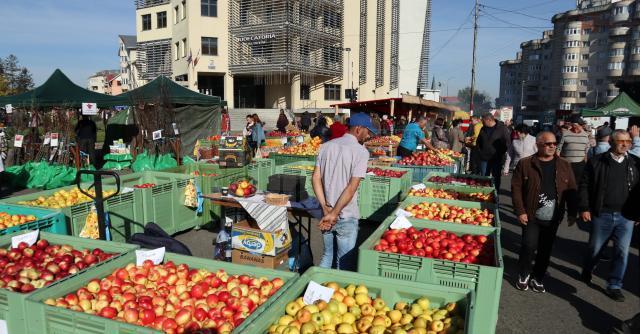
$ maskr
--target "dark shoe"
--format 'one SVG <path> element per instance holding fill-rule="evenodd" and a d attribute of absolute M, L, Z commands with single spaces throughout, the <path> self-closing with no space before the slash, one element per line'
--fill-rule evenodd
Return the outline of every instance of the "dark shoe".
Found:
<path fill-rule="evenodd" d="M 542 280 L 537 280 L 536 278 L 532 278 L 529 283 L 530 287 L 531 287 L 532 291 L 539 293 L 545 293 L 546 291 L 543 283 Z"/>
<path fill-rule="evenodd" d="M 581 281 L 588 285 L 592 283 L 592 273 L 587 271 L 583 271 L 580 278 Z"/>
<path fill-rule="evenodd" d="M 518 280 L 515 285 L 516 289 L 523 291 L 524 291 L 528 290 L 530 277 L 531 276 L 527 275 L 524 277 L 520 275 L 519 274 Z"/>
<path fill-rule="evenodd" d="M 625 298 L 621 291 L 621 289 L 610 289 L 608 288 L 605 290 L 605 294 L 609 297 L 615 301 L 620 302 L 624 302 L 625 300 Z"/>

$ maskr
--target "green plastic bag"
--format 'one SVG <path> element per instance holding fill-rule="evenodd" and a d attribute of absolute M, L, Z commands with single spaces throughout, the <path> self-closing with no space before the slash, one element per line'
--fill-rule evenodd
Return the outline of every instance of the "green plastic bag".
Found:
<path fill-rule="evenodd" d="M 41 162 L 39 163 L 34 163 L 30 173 L 29 179 L 26 186 L 31 189 L 36 188 L 44 188 L 46 184 L 50 181 L 53 176 L 55 176 L 56 170 L 52 168 L 45 162 Z"/>
<path fill-rule="evenodd" d="M 161 170 L 176 167 L 178 165 L 176 160 L 168 154 L 164 154 L 159 156 L 158 156 L 156 160 L 155 159 L 154 168 L 156 170 Z"/>
<path fill-rule="evenodd" d="M 9 184 L 12 189 L 25 188 L 29 178 L 29 173 L 24 165 L 15 165 L 5 168 L 5 172 L 8 176 L 6 179 L 8 180 Z"/>
<path fill-rule="evenodd" d="M 152 158 L 148 155 L 146 151 L 142 153 L 137 155 L 135 160 L 132 165 L 132 168 L 134 172 L 141 172 L 147 170 L 154 170 L 154 166 Z"/>
<path fill-rule="evenodd" d="M 81 183 L 89 182 L 93 183 L 94 182 L 94 178 L 93 175 L 85 174 L 84 173 L 81 177 Z M 84 170 L 90 170 L 95 171 L 96 169 L 93 165 L 89 165 L 89 167 L 85 168 L 82 169 Z"/>
<path fill-rule="evenodd" d="M 188 165 L 196 163 L 196 161 L 192 158 L 189 156 L 185 155 L 182 159 L 182 164 L 184 165 Z"/>
<path fill-rule="evenodd" d="M 53 189 L 70 185 L 74 183 L 76 178 L 76 169 L 65 166 L 60 166 L 59 170 L 50 180 L 45 186 L 45 189 Z M 55 170 L 57 169 L 52 169 Z"/>

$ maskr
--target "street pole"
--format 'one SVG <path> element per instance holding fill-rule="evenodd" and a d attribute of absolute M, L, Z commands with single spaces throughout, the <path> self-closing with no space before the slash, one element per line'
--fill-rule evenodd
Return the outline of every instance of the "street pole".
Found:
<path fill-rule="evenodd" d="M 350 53 L 351 52 L 351 48 L 345 48 L 342 50 L 347 51 L 348 55 L 348 64 L 347 81 L 346 86 L 350 85 L 349 84 L 350 81 L 351 83 L 351 92 L 349 98 L 351 101 L 353 98 L 353 83 L 351 74 L 352 68 Z"/>
<path fill-rule="evenodd" d="M 479 9 L 477 0 L 475 0 L 474 9 L 474 30 L 473 41 L 472 64 L 471 76 L 470 99 L 470 114 L 473 115 L 474 111 L 474 95 L 475 85 L 476 63 L 477 36 L 478 30 L 478 11 Z"/>
<path fill-rule="evenodd" d="M 521 83 L 521 93 L 520 108 L 520 112 L 522 115 L 523 108 L 523 104 L 524 90 L 524 86 L 525 80 L 522 80 Z"/>

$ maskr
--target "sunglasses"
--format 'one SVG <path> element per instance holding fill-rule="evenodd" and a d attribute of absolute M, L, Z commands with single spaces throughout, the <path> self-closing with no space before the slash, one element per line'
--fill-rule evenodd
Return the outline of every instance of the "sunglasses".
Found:
<path fill-rule="evenodd" d="M 541 144 L 546 147 L 555 147 L 557 146 L 557 142 L 546 142 L 542 143 L 538 143 Z"/>

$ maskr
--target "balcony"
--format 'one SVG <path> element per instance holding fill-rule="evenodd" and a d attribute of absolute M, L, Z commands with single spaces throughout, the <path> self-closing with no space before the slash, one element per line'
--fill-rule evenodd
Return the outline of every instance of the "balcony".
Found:
<path fill-rule="evenodd" d="M 608 76 L 611 77 L 619 77 L 623 75 L 623 70 L 621 69 L 612 69 L 608 70 Z"/>
<path fill-rule="evenodd" d="M 630 28 L 628 27 L 617 27 L 610 29 L 610 35 L 611 37 L 624 36 L 629 32 Z"/>

